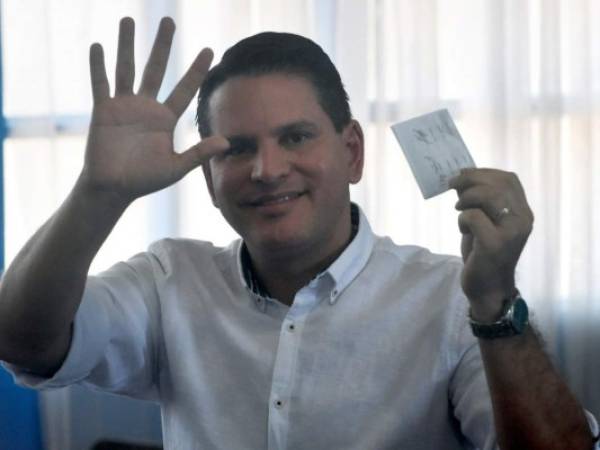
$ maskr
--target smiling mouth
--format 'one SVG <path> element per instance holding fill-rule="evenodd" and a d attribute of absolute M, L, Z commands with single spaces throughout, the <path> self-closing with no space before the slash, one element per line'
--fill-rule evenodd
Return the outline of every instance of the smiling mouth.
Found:
<path fill-rule="evenodd" d="M 267 206 L 281 204 L 294 200 L 305 194 L 305 192 L 289 192 L 276 195 L 268 195 L 262 196 L 248 203 L 250 206 L 255 207 Z"/>

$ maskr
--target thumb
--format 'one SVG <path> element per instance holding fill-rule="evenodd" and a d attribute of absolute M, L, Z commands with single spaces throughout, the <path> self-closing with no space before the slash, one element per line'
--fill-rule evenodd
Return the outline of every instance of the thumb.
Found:
<path fill-rule="evenodd" d="M 229 141 L 223 137 L 219 136 L 211 136 L 194 145 L 182 153 L 178 154 L 177 168 L 176 169 L 180 178 L 182 177 L 195 168 L 201 165 L 214 156 L 219 154 L 231 147 Z"/>

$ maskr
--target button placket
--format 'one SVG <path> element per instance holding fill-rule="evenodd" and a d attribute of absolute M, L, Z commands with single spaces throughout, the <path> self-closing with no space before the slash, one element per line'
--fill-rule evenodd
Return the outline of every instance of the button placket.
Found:
<path fill-rule="evenodd" d="M 293 378 L 296 361 L 295 360 L 299 343 L 296 336 L 293 336 L 298 329 L 297 320 L 284 319 L 278 354 L 278 359 L 282 362 L 281 367 L 277 368 L 277 372 L 280 376 L 278 380 L 279 388 L 272 387 L 272 404 L 276 409 L 281 410 L 286 404 L 286 398 L 289 394 L 290 384 Z M 279 358 L 280 354 L 282 358 Z M 283 367 L 285 363 L 286 367 Z"/>
<path fill-rule="evenodd" d="M 290 406 L 290 399 L 293 394 L 292 390 L 297 370 L 297 359 L 301 336 L 300 330 L 306 316 L 317 303 L 317 289 L 308 289 L 304 288 L 296 296 L 293 303 L 281 324 L 280 337 L 273 374 L 270 397 L 269 426 L 269 444 L 277 442 L 281 443 L 286 441 L 290 425 L 288 417 Z"/>

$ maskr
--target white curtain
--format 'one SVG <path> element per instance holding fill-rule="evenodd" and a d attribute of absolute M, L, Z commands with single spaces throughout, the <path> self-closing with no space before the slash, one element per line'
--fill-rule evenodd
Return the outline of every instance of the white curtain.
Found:
<path fill-rule="evenodd" d="M 108 67 L 113 67 L 119 16 L 132 15 L 138 24 L 136 50 L 138 74 L 146 57 L 160 15 L 171 14 L 179 25 L 163 96 L 202 46 L 214 47 L 217 60 L 225 49 L 242 37 L 263 30 L 287 30 L 308 36 L 320 42 L 334 59 L 349 90 L 353 111 L 364 127 L 367 140 L 365 176 L 352 192 L 355 200 L 365 209 L 377 233 L 391 235 L 396 242 L 423 245 L 437 252 L 458 254 L 460 238 L 456 223 L 454 192 L 424 201 L 388 125 L 441 107 L 449 109 L 478 166 L 514 171 L 520 176 L 537 220 L 518 268 L 518 285 L 534 311 L 534 318 L 546 337 L 549 351 L 586 407 L 600 416 L 600 304 L 600 239 L 594 231 L 600 228 L 600 209 L 596 207 L 600 189 L 600 125 L 600 2 L 593 0 L 218 0 L 143 1 L 9 0 L 2 3 L 6 113 L 13 127 L 5 151 L 7 260 L 11 259 L 27 238 L 64 198 L 80 167 L 85 139 L 85 125 L 91 104 L 87 71 L 87 48 L 91 42 L 101 41 L 106 50 Z M 201 173 L 197 170 L 176 186 L 137 202 L 118 225 L 94 263 L 93 272 L 143 249 L 149 242 L 165 235 L 195 237 L 224 244 L 236 236 L 209 202 Z M 47 404 L 58 449 L 78 448 L 68 434 L 75 419 L 64 411 L 75 397 L 57 393 Z M 185 148 L 197 139 L 191 106 L 178 129 L 177 148 Z"/>
<path fill-rule="evenodd" d="M 418 243 L 439 252 L 458 253 L 458 235 L 453 204 L 457 197 L 452 192 L 424 202 L 389 130 L 390 123 L 445 106 L 450 110 L 477 164 L 517 172 L 537 218 L 532 235 L 518 267 L 518 285 L 534 309 L 534 319 L 546 337 L 548 347 L 575 392 L 587 407 L 600 414 L 600 331 L 600 245 L 600 212 L 598 208 L 600 163 L 600 3 L 594 0 L 464 0 L 448 2 L 432 0 L 376 0 L 368 4 L 368 14 L 362 15 L 368 34 L 367 53 L 345 52 L 350 67 L 362 72 L 369 98 L 368 113 L 363 119 L 368 129 L 367 171 L 359 197 L 379 232 L 392 235 L 398 242 Z M 340 4 L 338 20 L 343 21 L 349 17 Z M 351 46 L 351 41 L 338 41 L 338 45 Z"/>

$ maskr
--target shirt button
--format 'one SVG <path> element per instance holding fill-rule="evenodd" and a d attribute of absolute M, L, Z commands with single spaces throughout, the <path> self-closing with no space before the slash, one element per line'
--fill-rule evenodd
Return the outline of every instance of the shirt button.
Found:
<path fill-rule="evenodd" d="M 296 328 L 294 323 L 290 323 L 292 324 L 289 324 L 287 328 L 289 332 L 294 332 Z"/>
<path fill-rule="evenodd" d="M 280 399 L 278 399 L 274 401 L 274 404 L 275 408 L 280 409 L 283 407 L 284 403 L 284 401 Z"/>

